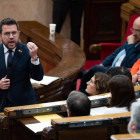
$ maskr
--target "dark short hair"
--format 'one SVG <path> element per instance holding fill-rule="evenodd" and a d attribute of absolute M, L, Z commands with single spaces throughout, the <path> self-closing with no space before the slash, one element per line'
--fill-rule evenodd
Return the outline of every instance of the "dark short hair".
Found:
<path fill-rule="evenodd" d="M 107 70 L 106 73 L 112 77 L 116 75 L 124 75 L 129 77 L 132 82 L 132 76 L 129 69 L 128 69 L 124 67 L 120 66 L 121 67 L 112 67 Z"/>
<path fill-rule="evenodd" d="M 16 25 L 17 26 L 17 30 L 19 30 L 19 27 L 17 23 L 14 19 L 10 18 L 6 18 L 2 20 L 0 24 L 0 34 L 2 34 L 2 26 L 5 25 Z"/>
<path fill-rule="evenodd" d="M 110 107 L 127 107 L 129 109 L 131 102 L 135 101 L 136 99 L 135 93 L 134 91 L 134 87 L 131 80 L 126 76 L 124 75 L 118 75 L 114 76 L 110 79 L 108 83 L 108 87 L 110 91 L 112 96 L 111 98 Z"/>
<path fill-rule="evenodd" d="M 95 75 L 95 83 L 96 89 L 99 95 L 100 94 L 101 94 L 109 92 L 109 91 L 107 84 L 108 80 L 109 81 L 111 77 L 105 73 L 101 72 L 97 72 L 93 75 Z"/>
<path fill-rule="evenodd" d="M 72 117 L 77 116 L 88 116 L 90 114 L 91 102 L 87 96 L 83 93 L 76 91 L 72 91 L 69 95 L 67 101 L 67 108 L 70 112 Z"/>

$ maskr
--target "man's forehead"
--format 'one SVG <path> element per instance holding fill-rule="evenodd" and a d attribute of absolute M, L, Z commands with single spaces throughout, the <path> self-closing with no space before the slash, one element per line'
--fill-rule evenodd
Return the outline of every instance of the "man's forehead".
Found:
<path fill-rule="evenodd" d="M 14 24 L 12 25 L 3 25 L 2 27 L 2 31 L 13 30 L 17 30 L 17 26 Z"/>
<path fill-rule="evenodd" d="M 133 26 L 134 29 L 136 29 L 140 30 L 140 22 L 136 21 L 134 21 Z"/>

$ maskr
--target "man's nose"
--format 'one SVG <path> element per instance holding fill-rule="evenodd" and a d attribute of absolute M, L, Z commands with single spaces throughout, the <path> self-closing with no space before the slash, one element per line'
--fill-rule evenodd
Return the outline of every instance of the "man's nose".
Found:
<path fill-rule="evenodd" d="M 9 38 L 13 38 L 12 32 L 11 34 L 10 32 Z"/>

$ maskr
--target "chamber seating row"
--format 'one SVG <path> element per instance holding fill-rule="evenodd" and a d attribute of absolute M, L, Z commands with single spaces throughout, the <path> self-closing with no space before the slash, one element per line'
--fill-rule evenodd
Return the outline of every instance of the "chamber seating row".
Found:
<path fill-rule="evenodd" d="M 36 140 L 49 140 L 54 139 L 52 140 L 58 139 L 56 140 L 71 139 L 75 139 L 84 140 L 87 136 L 87 139 L 100 139 L 104 140 L 109 139 L 112 134 L 127 134 L 127 125 L 129 121 L 131 113 L 130 112 L 105 115 L 90 116 L 76 117 L 65 118 L 67 113 L 66 110 L 66 101 L 64 100 L 65 101 L 60 101 L 40 104 L 24 106 L 16 107 L 5 108 L 3 113 L 0 114 L 0 140 L 21 140 L 25 139 Z M 47 126 L 49 127 L 43 126 L 39 126 L 43 129 L 40 131 L 34 132 L 33 130 L 27 127 L 27 125 L 32 124 L 38 127 L 38 123 L 39 124 L 43 123 L 34 116 L 42 117 L 42 115 L 49 115 L 56 114 L 56 113 L 63 118 L 57 119 L 52 119 L 51 122 L 52 126 Z M 106 105 L 106 107 L 109 103 L 110 97 L 110 93 L 100 95 L 92 96 L 88 97 L 91 101 L 93 107 L 101 106 Z M 140 86 L 135 86 L 135 91 L 139 91 L 140 90 Z M 49 116 L 45 116 L 46 118 Z"/>

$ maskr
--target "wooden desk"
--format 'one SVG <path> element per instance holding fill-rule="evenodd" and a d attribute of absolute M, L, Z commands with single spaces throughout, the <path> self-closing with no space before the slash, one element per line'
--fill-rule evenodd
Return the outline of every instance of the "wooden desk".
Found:
<path fill-rule="evenodd" d="M 135 139 L 139 140 L 140 138 L 140 134 L 122 134 L 120 135 L 112 135 L 111 138 L 113 140 L 137 140 Z"/>
<path fill-rule="evenodd" d="M 9 117 L 13 118 L 26 117 L 35 115 L 39 115 L 45 113 L 43 114 L 48 114 L 62 112 L 66 112 L 66 100 L 62 100 L 64 101 L 51 102 L 40 104 L 30 105 L 14 107 L 5 108 L 4 110 L 4 114 L 8 116 Z M 109 93 L 106 93 L 97 95 L 93 96 L 90 96 L 88 97 L 91 101 L 92 108 L 100 106 L 108 106 L 110 101 L 111 94 Z M 134 87 L 136 93 L 136 91 L 139 91 L 140 91 L 140 85 Z M 137 95 L 138 98 L 140 95 L 140 93 L 138 92 Z"/>
<path fill-rule="evenodd" d="M 49 28 L 35 21 L 18 21 L 20 33 L 20 38 L 21 42 L 26 44 L 27 42 L 31 41 L 35 43 L 38 47 L 38 55 L 42 64 L 44 71 L 46 76 L 53 76 L 60 77 L 60 79 L 54 82 L 47 86 L 37 85 L 38 84 L 33 84 L 34 89 L 36 93 L 37 102 L 39 103 L 57 101 L 64 100 L 72 89 L 73 81 L 76 77 L 80 69 L 84 66 L 86 59 L 84 51 L 76 44 L 73 42 L 67 39 L 61 35 L 57 33 L 55 33 L 54 39 L 49 40 L 51 39 L 48 38 L 52 38 L 49 33 Z"/>
<path fill-rule="evenodd" d="M 79 117 L 75 117 L 59 119 L 53 119 L 52 122 L 52 126 L 54 127 L 45 128 L 43 132 L 43 136 L 45 136 L 41 139 L 46 140 L 49 136 L 49 140 L 52 135 L 53 135 L 53 138 L 56 138 L 56 130 L 59 130 L 59 133 L 61 130 L 63 135 L 63 132 L 59 126 L 59 123 L 64 122 L 78 121 L 89 120 L 97 120 L 106 119 L 111 119 L 112 124 L 105 126 L 106 127 L 99 125 L 101 126 L 94 126 L 94 128 L 88 128 L 90 135 L 94 136 L 93 135 L 93 131 L 98 140 L 100 137 L 100 136 L 104 138 L 103 139 L 109 138 L 111 134 L 116 134 L 123 133 L 121 134 L 127 133 L 127 124 L 129 120 L 124 117 L 130 117 L 130 112 L 128 112 L 126 113 L 111 114 L 94 116 Z M 38 114 L 29 115 L 25 117 L 24 115 L 23 118 L 14 117 L 10 116 L 10 112 L 11 114 L 14 110 L 15 109 L 28 109 L 33 108 L 44 107 L 44 104 L 36 104 L 38 105 L 23 106 L 19 107 L 5 108 L 5 116 L 2 112 L 0 115 L 0 140 L 9 140 L 9 137 L 11 138 L 10 140 L 23 140 L 27 139 L 32 140 L 40 140 L 41 138 L 42 132 L 40 133 L 34 133 L 26 127 L 25 126 L 26 124 L 30 124 L 39 123 L 39 121 L 34 118 L 33 119 L 33 115 L 37 115 Z M 57 102 L 45 103 L 45 105 L 49 107 L 49 106 L 62 105 L 60 106 L 66 105 L 66 101 L 61 101 Z M 66 109 L 63 110 L 55 112 L 51 112 L 39 114 L 39 115 L 46 114 L 57 113 L 66 112 Z M 139 90 L 140 88 L 140 86 L 135 86 L 135 90 Z M 108 94 L 107 92 L 106 94 L 100 95 L 98 95 L 99 99 L 103 96 Z M 93 98 L 98 96 L 92 96 L 91 95 L 90 100 L 94 100 Z M 103 135 L 101 136 L 99 132 L 103 131 Z M 83 133 L 84 135 L 85 130 L 83 129 L 82 131 L 84 131 Z M 75 129 L 75 132 L 79 131 Z M 79 129 L 80 133 L 81 131 L 81 129 Z M 113 121 L 112 119 L 113 117 Z M 97 131 L 97 135 L 96 133 Z"/>
<path fill-rule="evenodd" d="M 128 113 L 121 113 L 105 115 L 91 116 L 78 117 L 74 117 L 59 119 L 52 119 L 51 124 L 52 122 L 52 128 L 48 130 L 49 129 L 45 128 L 44 129 L 42 133 L 42 140 L 48 140 L 52 138 L 52 139 L 57 140 L 87 140 L 85 139 L 92 140 L 105 140 L 109 139 L 112 134 L 118 134 L 127 133 L 127 125 L 129 120 L 128 119 L 130 116 L 130 112 L 126 112 Z M 87 126 L 86 124 L 89 122 L 89 123 Z"/>
<path fill-rule="evenodd" d="M 34 133 L 32 130 L 28 129 L 25 125 L 28 124 L 41 123 L 32 116 L 27 118 L 21 118 L 17 119 L 9 118 L 5 115 L 4 119 L 1 119 L 0 131 L 1 135 L 0 136 L 0 140 L 42 140 L 49 140 L 53 139 L 54 140 L 58 140 L 63 139 L 61 140 L 66 140 L 66 137 L 68 137 L 67 140 L 72 140 L 70 139 L 77 140 L 85 140 L 86 136 L 88 140 L 92 140 L 94 136 L 95 140 L 100 139 L 105 140 L 110 137 L 111 134 L 127 133 L 127 126 L 128 120 L 124 117 L 128 117 L 130 116 L 130 112 L 126 112 L 128 113 L 122 113 L 106 115 L 91 116 L 81 117 L 76 117 L 57 119 L 53 119 L 52 122 L 52 127 L 48 127 L 46 128 L 41 132 Z M 86 127 L 82 128 L 83 127 L 71 128 L 59 127 L 59 123 L 66 122 L 84 121 L 82 120 L 86 121 L 91 120 L 96 122 L 105 120 L 107 123 L 98 124 Z M 0 113 L 0 117 L 4 116 Z"/>
<path fill-rule="evenodd" d="M 25 125 L 28 124 L 40 123 L 40 121 L 39 121 L 33 117 L 33 116 L 45 114 L 51 114 L 56 113 L 60 114 L 62 112 L 66 112 L 66 110 L 52 111 L 45 113 L 44 112 L 37 114 L 27 115 L 23 115 L 21 119 L 21 116 L 15 116 L 15 114 L 14 110 L 16 109 L 27 110 L 34 107 L 36 110 L 36 108 L 47 107 L 54 106 L 54 107 L 58 105 L 59 106 L 65 103 L 65 101 L 59 101 L 61 102 L 56 102 L 41 104 L 33 105 L 23 106 L 17 107 L 5 108 L 5 114 L 4 113 L 0 113 L 0 140 L 41 140 L 41 132 L 35 133 L 31 130 L 26 127 Z M 5 115 L 6 113 L 8 115 Z"/>

